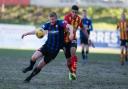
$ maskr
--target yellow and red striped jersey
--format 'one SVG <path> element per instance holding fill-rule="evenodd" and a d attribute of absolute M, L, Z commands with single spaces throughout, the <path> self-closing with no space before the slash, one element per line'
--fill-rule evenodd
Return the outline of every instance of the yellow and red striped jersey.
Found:
<path fill-rule="evenodd" d="M 77 15 L 74 19 L 71 14 L 70 12 L 69 14 L 67 14 L 64 18 L 65 21 L 69 24 L 73 26 L 74 34 L 74 39 L 76 39 L 76 32 L 78 28 L 78 27 L 83 28 L 85 26 L 83 26 L 81 18 Z M 69 42 L 68 35 L 69 35 L 67 31 L 65 34 L 65 38 L 64 36 L 65 40 L 64 38 L 65 42 Z"/>
<path fill-rule="evenodd" d="M 121 30 L 120 31 L 120 39 L 123 40 L 128 40 L 128 21 L 127 20 L 121 21 L 123 20 L 120 20 L 117 25 L 117 29 Z"/>

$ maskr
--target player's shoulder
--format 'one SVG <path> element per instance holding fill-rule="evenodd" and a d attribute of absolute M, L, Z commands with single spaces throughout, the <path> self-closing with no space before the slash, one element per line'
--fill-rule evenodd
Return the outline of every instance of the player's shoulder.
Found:
<path fill-rule="evenodd" d="M 65 20 L 59 19 L 58 18 L 57 22 L 63 22 Z"/>
<path fill-rule="evenodd" d="M 50 24 L 50 21 L 45 22 L 47 23 L 43 23 L 46 25 Z"/>
<path fill-rule="evenodd" d="M 92 19 L 88 17 L 84 18 L 82 18 L 88 21 L 92 21 Z"/>
<path fill-rule="evenodd" d="M 66 23 L 66 21 L 61 19 L 59 19 L 58 18 L 57 23 L 60 24 Z"/>
<path fill-rule="evenodd" d="M 87 17 L 88 21 L 92 21 L 92 18 L 88 17 L 88 19 Z"/>
<path fill-rule="evenodd" d="M 92 23 L 92 19 L 91 18 L 87 18 L 89 23 Z"/>
<path fill-rule="evenodd" d="M 41 27 L 44 28 L 48 28 L 46 27 L 50 26 L 50 22 L 49 21 L 45 23 L 43 23 Z"/>
<path fill-rule="evenodd" d="M 64 16 L 71 16 L 71 13 L 68 13 Z"/>
<path fill-rule="evenodd" d="M 48 21 L 44 24 L 47 26 L 50 26 L 51 25 L 50 21 Z"/>
<path fill-rule="evenodd" d="M 70 18 L 71 17 L 71 13 L 67 13 L 64 17 L 66 18 Z"/>

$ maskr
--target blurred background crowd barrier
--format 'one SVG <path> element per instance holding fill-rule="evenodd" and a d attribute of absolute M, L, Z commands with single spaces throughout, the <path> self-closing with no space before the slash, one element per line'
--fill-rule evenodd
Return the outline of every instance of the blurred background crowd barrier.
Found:
<path fill-rule="evenodd" d="M 53 0 L 55 1 L 51 0 L 0 0 L 0 5 L 4 4 L 7 5 L 26 5 L 24 6 L 29 5 L 43 6 L 46 7 L 64 7 L 71 6 L 73 4 L 80 4 L 78 5 L 84 7 L 93 6 L 108 7 L 127 7 L 128 5 L 128 1 L 126 0 Z"/>
<path fill-rule="evenodd" d="M 59 18 L 62 19 L 63 19 L 64 15 L 70 11 L 70 7 L 74 4 L 75 4 L 79 5 L 80 9 L 79 15 L 81 16 L 81 12 L 84 8 L 85 9 L 88 11 L 88 15 L 90 19 L 92 19 L 94 31 L 90 33 L 92 34 L 91 35 L 90 39 L 95 43 L 96 47 L 108 47 L 119 48 L 119 41 L 118 34 L 116 31 L 116 25 L 118 21 L 123 10 L 125 11 L 126 15 L 126 17 L 128 17 L 127 12 L 128 14 L 128 7 L 127 9 L 128 4 L 128 0 L 0 0 L 0 44 L 0 48 L 28 48 L 26 47 L 32 48 L 36 48 L 43 41 L 41 40 L 40 42 L 40 40 L 35 37 L 30 37 L 31 41 L 30 40 L 25 42 L 24 40 L 25 40 L 29 38 L 29 37 L 23 40 L 19 39 L 23 32 L 24 32 L 32 30 L 34 28 L 41 26 L 41 24 L 42 24 L 48 20 L 47 17 L 48 13 L 52 11 L 58 12 L 57 13 Z M 78 39 L 78 45 L 80 43 Z M 39 43 L 35 41 L 39 40 Z M 78 37 L 79 38 L 79 31 L 78 33 Z M 17 45 L 19 44 L 23 46 L 21 46 Z M 31 47 L 29 46 L 26 45 L 31 45 Z M 12 35 L 10 34 L 11 32 L 12 34 Z"/>

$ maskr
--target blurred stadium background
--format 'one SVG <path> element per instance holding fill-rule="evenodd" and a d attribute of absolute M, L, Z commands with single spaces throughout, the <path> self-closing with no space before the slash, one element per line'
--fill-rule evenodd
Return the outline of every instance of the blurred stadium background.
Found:
<path fill-rule="evenodd" d="M 63 19 L 63 16 L 70 11 L 70 9 L 71 5 L 76 4 L 78 4 L 80 8 L 80 13 L 78 14 L 82 15 L 81 14 L 82 9 L 87 9 L 88 13 L 88 16 L 92 19 L 93 23 L 93 26 L 94 30 L 91 34 L 91 40 L 93 41 L 97 48 L 109 48 L 113 49 L 114 48 L 117 52 L 117 50 L 119 47 L 119 42 L 118 35 L 116 31 L 116 24 L 120 17 L 121 12 L 125 9 L 125 12 L 128 13 L 127 4 L 128 6 L 128 1 L 126 0 L 54 0 L 54 3 L 53 0 L 0 0 L 0 44 L 0 48 L 10 48 L 27 49 L 35 49 L 35 48 L 40 46 L 40 40 L 35 38 L 36 37 L 29 37 L 24 40 L 21 40 L 20 37 L 22 33 L 27 31 L 28 30 L 32 30 L 36 27 L 40 26 L 43 22 L 47 21 L 47 16 L 50 11 L 54 11 L 58 13 L 59 18 Z M 41 42 L 46 39 L 47 38 L 43 39 L 42 38 Z M 79 31 L 78 33 L 78 39 L 79 37 Z M 79 38 L 78 40 L 78 46 L 79 44 Z"/>
<path fill-rule="evenodd" d="M 118 34 L 116 31 L 116 24 L 119 19 L 121 14 L 124 9 L 127 17 L 128 17 L 128 0 L 0 0 L 0 89 L 128 89 L 128 70 L 127 72 L 128 67 L 127 65 L 121 66 L 119 62 L 119 51 L 120 53 L 119 45 L 119 41 Z M 68 79 L 68 72 L 66 66 L 66 61 L 62 51 L 55 60 L 50 64 L 29 84 L 25 84 L 22 82 L 28 74 L 22 74 L 21 71 L 23 67 L 27 66 L 32 54 L 35 49 L 39 48 L 42 44 L 48 37 L 42 39 L 38 39 L 34 36 L 29 36 L 22 40 L 21 37 L 22 33 L 32 30 L 39 26 L 47 20 L 47 16 L 49 12 L 53 11 L 57 12 L 59 18 L 63 19 L 63 16 L 70 11 L 70 7 L 74 4 L 78 4 L 80 8 L 80 12 L 79 15 L 81 15 L 81 11 L 86 8 L 88 12 L 88 16 L 92 19 L 94 31 L 91 32 L 91 40 L 95 43 L 96 48 L 91 48 L 88 61 L 86 65 L 82 65 L 80 50 L 79 32 L 77 33 L 78 41 L 78 45 L 79 45 L 77 54 L 79 59 L 78 66 L 78 80 L 71 83 Z M 26 49 L 24 50 L 18 50 L 20 49 Z M 31 48 L 33 50 L 27 50 Z"/>

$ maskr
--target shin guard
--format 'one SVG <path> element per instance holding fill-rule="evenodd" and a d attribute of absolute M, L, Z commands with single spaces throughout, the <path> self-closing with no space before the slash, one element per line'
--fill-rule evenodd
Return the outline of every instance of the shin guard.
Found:
<path fill-rule="evenodd" d="M 71 73 L 76 73 L 77 65 L 77 56 L 73 55 L 75 56 L 72 56 L 70 61 L 71 65 Z"/>

